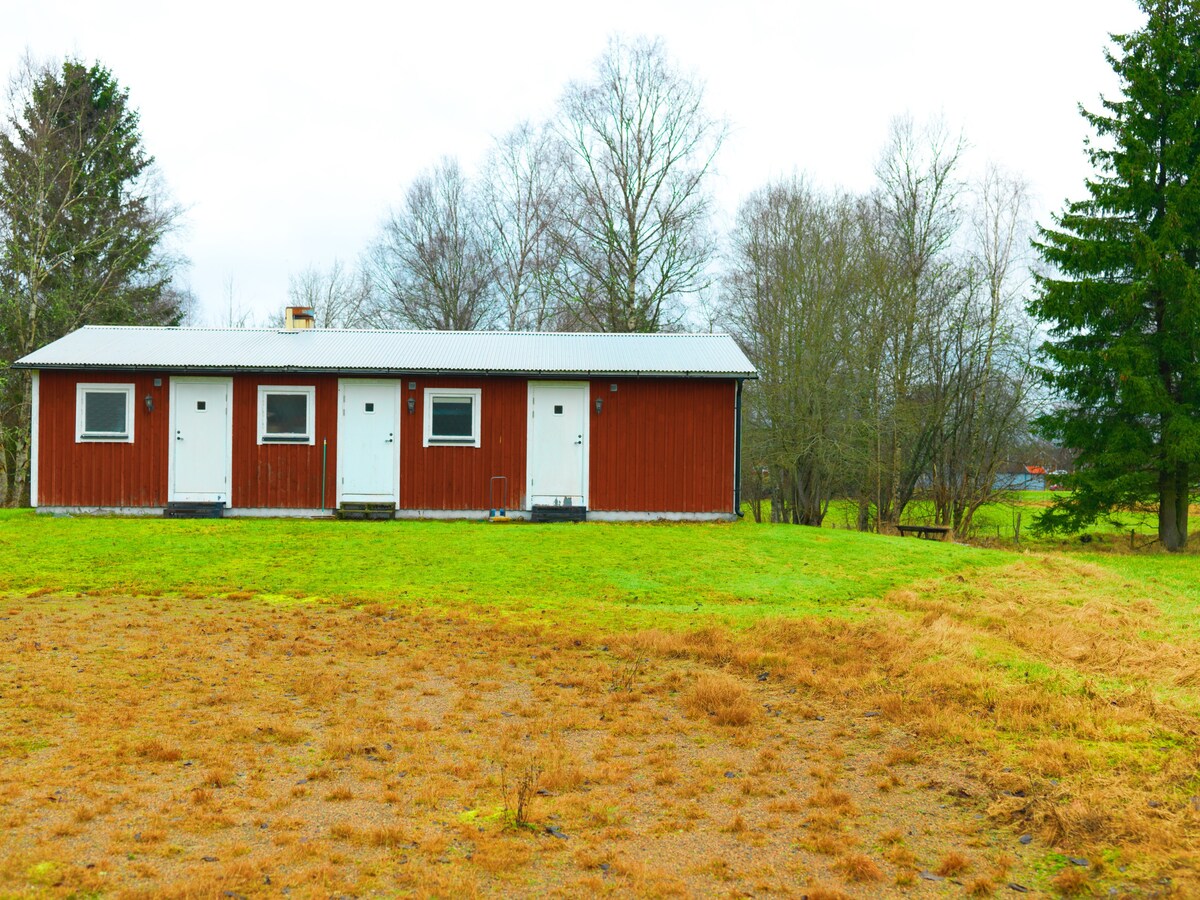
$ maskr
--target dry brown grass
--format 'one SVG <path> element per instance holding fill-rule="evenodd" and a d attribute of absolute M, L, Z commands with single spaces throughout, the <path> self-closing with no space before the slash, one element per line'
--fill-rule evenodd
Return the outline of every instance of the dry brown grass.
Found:
<path fill-rule="evenodd" d="M 939 862 L 935 870 L 937 874 L 945 877 L 961 875 L 971 868 L 971 861 L 959 851 L 949 851 Z"/>
<path fill-rule="evenodd" d="M 860 853 L 851 853 L 840 858 L 835 865 L 835 869 L 850 881 L 860 883 L 871 883 L 879 881 L 883 878 L 883 873 L 879 866 L 867 855 Z"/>
<path fill-rule="evenodd" d="M 1070 854 L 1120 848 L 1123 859 L 1137 861 L 1140 877 L 1152 882 L 1165 875 L 1200 892 L 1200 820 L 1192 795 L 1200 721 L 1193 695 L 1178 688 L 1200 680 L 1200 640 L 1157 637 L 1161 615 L 1155 602 L 1109 571 L 1071 559 L 1034 557 L 972 579 L 953 576 L 894 594 L 867 620 L 763 621 L 737 637 L 708 628 L 694 633 L 645 632 L 616 638 L 626 647 L 666 658 L 699 660 L 748 677 L 767 653 L 787 660 L 788 678 L 815 711 L 848 702 L 876 713 L 871 722 L 901 727 L 916 738 L 887 748 L 878 763 L 893 772 L 873 783 L 881 796 L 903 789 L 906 771 L 931 753 L 950 753 L 987 784 L 984 794 L 992 822 L 1026 831 Z"/>
<path fill-rule="evenodd" d="M 701 674 L 684 697 L 684 708 L 690 714 L 697 717 L 706 716 L 718 725 L 746 726 L 754 719 L 755 707 L 744 684 L 726 674 Z"/>
<path fill-rule="evenodd" d="M 1070 897 L 1089 896 L 1093 894 L 1089 880 L 1086 874 L 1078 868 L 1069 867 L 1064 869 L 1051 880 L 1051 885 L 1055 891 L 1063 896 Z"/>
<path fill-rule="evenodd" d="M 978 859 L 1000 859 L 1015 844 L 1010 822 L 1038 831 L 1038 845 L 1011 858 L 993 879 L 1036 883 L 1037 848 L 1056 839 L 1084 849 L 1120 822 L 1152 821 L 1148 830 L 1126 832 L 1144 847 L 1196 826 L 1173 808 L 1159 820 L 1142 810 L 1098 816 L 1093 795 L 1079 789 L 1070 766 L 1125 791 L 1137 775 L 1162 788 L 1164 773 L 1103 770 L 1062 735 L 1063 721 L 1078 735 L 1108 735 L 1115 722 L 1135 736 L 1180 712 L 1157 699 L 1117 702 L 1106 692 L 1051 691 L 990 680 L 960 641 L 969 627 L 920 610 L 871 622 L 765 623 L 738 637 L 721 630 L 594 635 L 536 625 L 494 624 L 448 614 L 393 614 L 384 607 L 271 606 L 257 600 L 44 597 L 0 601 L 0 895 L 36 890 L 139 896 L 251 895 L 288 887 L 293 897 L 356 893 L 464 896 L 505 893 L 656 895 L 731 893 L 902 896 L 917 870 L 945 865 L 963 845 Z M 529 764 L 538 768 L 522 828 L 507 827 L 503 807 L 515 805 L 511 775 Z M 985 742 L 985 722 L 1033 735 L 1019 756 L 1005 757 Z"/>

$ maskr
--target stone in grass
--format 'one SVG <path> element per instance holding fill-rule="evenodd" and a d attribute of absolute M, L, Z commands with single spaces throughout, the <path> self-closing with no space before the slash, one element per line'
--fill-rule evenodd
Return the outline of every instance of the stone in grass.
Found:
<path fill-rule="evenodd" d="M 920 878 L 927 881 L 938 882 L 944 881 L 943 877 L 932 872 L 926 870 L 918 873 Z"/>
<path fill-rule="evenodd" d="M 1007 887 L 1011 890 L 1018 893 L 1028 893 L 1030 889 L 1018 883 L 1012 882 L 1014 883 L 1008 883 Z"/>
<path fill-rule="evenodd" d="M 1089 859 L 1080 857 L 1067 857 L 1068 861 L 1075 866 L 1084 867 L 1089 867 Z"/>
<path fill-rule="evenodd" d="M 568 836 L 556 825 L 545 825 L 545 831 L 552 836 L 561 840 L 567 840 Z"/>
<path fill-rule="evenodd" d="M 1027 845 L 1031 843 L 1033 839 L 1032 835 L 1026 834 L 1019 837 L 1019 843 L 1023 845 Z"/>

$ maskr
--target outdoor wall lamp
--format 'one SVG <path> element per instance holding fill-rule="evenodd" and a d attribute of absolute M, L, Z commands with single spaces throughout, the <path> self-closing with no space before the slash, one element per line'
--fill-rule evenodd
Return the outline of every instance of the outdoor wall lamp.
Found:
<path fill-rule="evenodd" d="M 154 408 L 154 401 L 152 395 L 148 394 L 144 397 L 144 403 L 147 413 L 153 412 Z"/>
<path fill-rule="evenodd" d="M 597 398 L 595 401 L 595 410 L 596 414 L 601 414 L 603 402 L 602 398 Z"/>
<path fill-rule="evenodd" d="M 411 415 L 415 413 L 415 398 L 410 395 L 407 399 L 407 412 Z"/>

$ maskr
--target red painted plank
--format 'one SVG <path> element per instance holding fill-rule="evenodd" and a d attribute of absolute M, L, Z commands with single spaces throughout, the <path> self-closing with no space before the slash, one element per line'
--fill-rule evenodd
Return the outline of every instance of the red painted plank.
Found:
<path fill-rule="evenodd" d="M 591 413 L 590 508 L 607 511 L 681 512 L 732 512 L 733 498 L 734 382 L 722 380 L 651 379 L 610 379 L 592 382 L 592 395 L 604 398 L 601 414 Z M 609 389 L 613 382 L 619 386 L 615 393 Z"/>

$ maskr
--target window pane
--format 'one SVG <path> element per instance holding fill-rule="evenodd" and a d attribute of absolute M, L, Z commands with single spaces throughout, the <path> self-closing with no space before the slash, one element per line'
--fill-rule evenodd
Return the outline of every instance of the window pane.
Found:
<path fill-rule="evenodd" d="M 432 402 L 431 436 L 435 438 L 472 439 L 473 402 L 471 397 L 456 397 L 454 398 L 434 398 Z"/>
<path fill-rule="evenodd" d="M 127 407 L 127 396 L 125 392 L 103 392 L 87 391 L 84 396 L 84 433 L 95 434 L 107 433 L 124 435 L 127 431 L 126 419 Z"/>
<path fill-rule="evenodd" d="M 282 435 L 307 435 L 307 396 L 299 394 L 266 394 L 266 433 Z"/>

